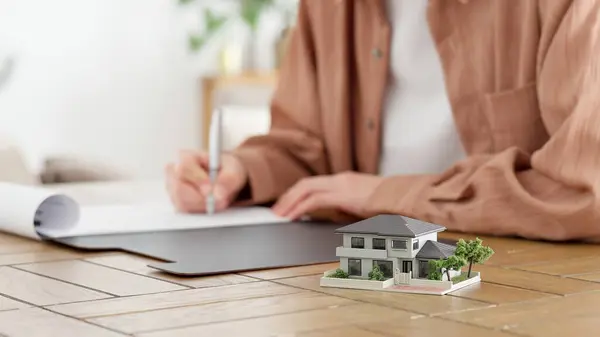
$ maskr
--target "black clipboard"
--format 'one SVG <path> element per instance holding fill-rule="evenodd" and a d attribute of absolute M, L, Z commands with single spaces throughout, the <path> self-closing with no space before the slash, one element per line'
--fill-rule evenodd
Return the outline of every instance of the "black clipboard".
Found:
<path fill-rule="evenodd" d="M 197 276 L 232 273 L 247 271 L 337 262 L 336 248 L 342 245 L 342 237 L 334 231 L 344 225 L 328 222 L 288 222 L 282 223 L 255 224 L 251 225 L 163 231 L 53 238 L 44 239 L 77 249 L 90 250 L 120 250 L 157 259 L 165 262 L 150 264 L 149 267 L 171 274 L 182 276 Z"/>

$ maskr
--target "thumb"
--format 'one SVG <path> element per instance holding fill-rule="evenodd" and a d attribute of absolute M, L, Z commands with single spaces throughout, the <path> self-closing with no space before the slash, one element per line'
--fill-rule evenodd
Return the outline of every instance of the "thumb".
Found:
<path fill-rule="evenodd" d="M 204 197 L 208 197 L 212 190 L 213 195 L 216 201 L 220 203 L 229 200 L 231 195 L 231 190 L 225 185 L 221 182 L 217 181 L 213 187 L 210 182 L 206 182 L 202 183 L 200 187 L 200 191 Z"/>
<path fill-rule="evenodd" d="M 210 180 L 206 179 L 201 182 L 200 186 L 200 190 L 203 195 L 206 196 L 210 193 L 211 189 L 212 189 L 214 196 L 217 200 L 229 200 L 235 192 L 238 178 L 238 174 L 236 171 L 223 167 L 218 174 L 217 179 L 213 187 Z"/>

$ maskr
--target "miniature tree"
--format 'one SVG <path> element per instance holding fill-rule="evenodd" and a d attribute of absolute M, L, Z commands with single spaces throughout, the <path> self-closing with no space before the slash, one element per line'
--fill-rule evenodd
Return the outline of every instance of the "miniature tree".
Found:
<path fill-rule="evenodd" d="M 383 281 L 386 279 L 383 273 L 378 265 L 374 265 L 372 269 L 368 274 L 368 276 L 370 280 Z"/>
<path fill-rule="evenodd" d="M 444 262 L 441 260 L 430 260 L 428 264 L 429 269 L 428 278 L 430 280 L 435 280 L 440 281 L 442 280 L 442 276 L 441 269 L 442 269 L 441 264 Z"/>
<path fill-rule="evenodd" d="M 459 240 L 455 251 L 455 255 L 462 258 L 468 262 L 469 266 L 468 271 L 467 278 L 471 277 L 472 266 L 474 263 L 481 264 L 483 263 L 493 255 L 494 251 L 489 247 L 482 245 L 482 240 L 478 238 L 474 239 L 467 242 L 462 239 Z"/>
<path fill-rule="evenodd" d="M 442 281 L 442 274 L 445 273 L 449 281 L 451 280 L 450 274 L 450 270 L 454 270 L 458 271 L 468 263 L 464 258 L 454 255 L 447 258 L 439 260 L 429 260 L 429 274 L 428 279 Z"/>
<path fill-rule="evenodd" d="M 441 260 L 441 262 L 439 266 L 440 267 L 445 270 L 445 272 L 448 278 L 448 281 L 451 281 L 450 272 L 450 270 L 454 270 L 459 271 L 467 264 L 467 261 L 462 257 L 455 255 L 453 255 L 443 260 Z"/>

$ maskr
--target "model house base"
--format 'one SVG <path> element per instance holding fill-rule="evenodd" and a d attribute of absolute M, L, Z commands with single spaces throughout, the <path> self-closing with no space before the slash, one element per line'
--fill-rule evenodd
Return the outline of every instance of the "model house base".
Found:
<path fill-rule="evenodd" d="M 478 284 L 481 280 L 479 272 L 472 272 L 470 278 L 459 282 L 418 279 L 411 278 L 403 282 L 397 278 L 391 278 L 384 281 L 371 280 L 367 279 L 347 278 L 336 278 L 331 276 L 335 274 L 336 270 L 331 270 L 324 273 L 320 281 L 321 287 L 327 287 L 353 289 L 382 291 L 434 295 L 444 295 L 471 285 Z"/>
<path fill-rule="evenodd" d="M 447 229 L 442 226 L 399 215 L 379 215 L 335 230 L 343 236 L 342 246 L 336 248 L 336 254 L 339 258 L 340 265 L 338 269 L 326 272 L 319 282 L 322 287 L 330 287 L 442 295 L 481 282 L 480 274 L 472 269 L 473 264 L 482 263 L 494 253 L 491 248 L 483 246 L 480 239 L 469 241 L 459 240 L 457 246 L 438 242 L 438 233 Z"/>

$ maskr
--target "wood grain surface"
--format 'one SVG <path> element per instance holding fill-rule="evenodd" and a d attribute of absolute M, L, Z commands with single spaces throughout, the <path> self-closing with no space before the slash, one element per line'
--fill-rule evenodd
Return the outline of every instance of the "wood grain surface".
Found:
<path fill-rule="evenodd" d="M 0 234 L 0 336 L 31 337 L 62 336 L 108 337 L 127 336 L 162 337 L 180 336 L 341 337 L 421 337 L 538 336 L 542 337 L 597 336 L 600 328 L 600 245 L 558 244 L 499 238 L 481 238 L 497 252 L 486 265 L 477 265 L 474 269 L 482 273 L 483 282 L 445 296 L 435 296 L 326 288 L 319 287 L 319 278 L 324 271 L 335 268 L 338 264 L 328 264 L 205 277 L 185 278 L 163 274 L 146 266 L 154 260 L 130 254 L 112 251 L 87 253 L 7 235 Z M 474 238 L 454 233 L 441 233 L 442 238 Z"/>

